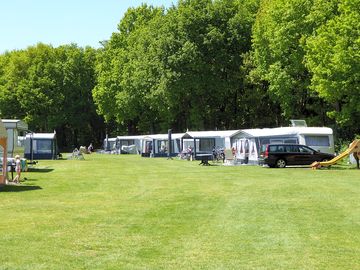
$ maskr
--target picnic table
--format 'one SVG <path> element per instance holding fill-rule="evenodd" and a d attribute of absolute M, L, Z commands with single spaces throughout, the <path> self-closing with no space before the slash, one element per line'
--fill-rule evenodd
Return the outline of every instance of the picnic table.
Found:
<path fill-rule="evenodd" d="M 211 153 L 207 153 L 203 154 L 198 154 L 196 155 L 196 159 L 200 160 L 201 162 L 200 161 L 199 165 L 207 166 L 211 165 L 209 164 L 209 160 L 212 160 L 213 156 L 213 154 Z"/>

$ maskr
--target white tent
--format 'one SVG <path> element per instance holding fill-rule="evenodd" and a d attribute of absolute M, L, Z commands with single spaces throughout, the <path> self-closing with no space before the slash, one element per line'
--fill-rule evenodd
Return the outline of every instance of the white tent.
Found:
<path fill-rule="evenodd" d="M 143 136 L 142 143 L 142 148 L 141 155 L 144 157 L 167 157 L 169 153 L 168 154 L 169 144 L 169 134 L 154 134 L 150 135 Z M 171 156 L 177 156 L 181 151 L 181 139 L 184 133 L 171 133 Z"/>
<path fill-rule="evenodd" d="M 186 150 L 190 145 L 194 149 L 195 153 L 208 152 L 212 152 L 213 148 L 231 149 L 231 138 L 240 131 L 238 130 L 225 130 L 223 131 L 189 131 L 184 134 L 182 138 L 183 144 L 183 150 Z"/>

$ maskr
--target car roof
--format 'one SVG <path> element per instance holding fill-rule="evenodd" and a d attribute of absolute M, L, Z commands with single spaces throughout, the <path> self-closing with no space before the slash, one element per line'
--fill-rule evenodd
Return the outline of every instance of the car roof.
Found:
<path fill-rule="evenodd" d="M 291 145 L 296 146 L 305 146 L 307 145 L 300 144 L 286 143 L 273 143 L 271 144 L 267 144 L 273 146 L 277 145 L 281 146 L 279 145 L 283 146 L 281 145 L 287 145 L 287 146 Z"/>

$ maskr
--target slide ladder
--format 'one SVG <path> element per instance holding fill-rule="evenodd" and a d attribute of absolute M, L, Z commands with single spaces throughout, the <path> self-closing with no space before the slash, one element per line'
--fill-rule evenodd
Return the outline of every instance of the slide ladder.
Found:
<path fill-rule="evenodd" d="M 349 146 L 349 148 L 342 153 L 335 157 L 329 161 L 324 161 L 322 162 L 316 161 L 311 164 L 312 169 L 316 169 L 333 165 L 339 161 L 340 160 L 346 157 L 350 154 L 355 152 L 359 152 L 360 154 L 360 139 L 355 139 Z"/>

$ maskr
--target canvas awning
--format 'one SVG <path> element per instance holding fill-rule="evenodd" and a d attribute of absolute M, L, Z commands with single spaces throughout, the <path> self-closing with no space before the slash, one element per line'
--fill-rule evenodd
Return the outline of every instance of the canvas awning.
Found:
<path fill-rule="evenodd" d="M 1 119 L 0 120 L 0 138 L 7 138 L 7 132 L 3 123 Z"/>
<path fill-rule="evenodd" d="M 2 163 L 1 167 L 0 180 L 0 185 L 2 185 L 6 184 L 6 179 L 7 159 L 7 132 L 3 123 L 1 119 L 0 120 L 0 155 Z"/>

